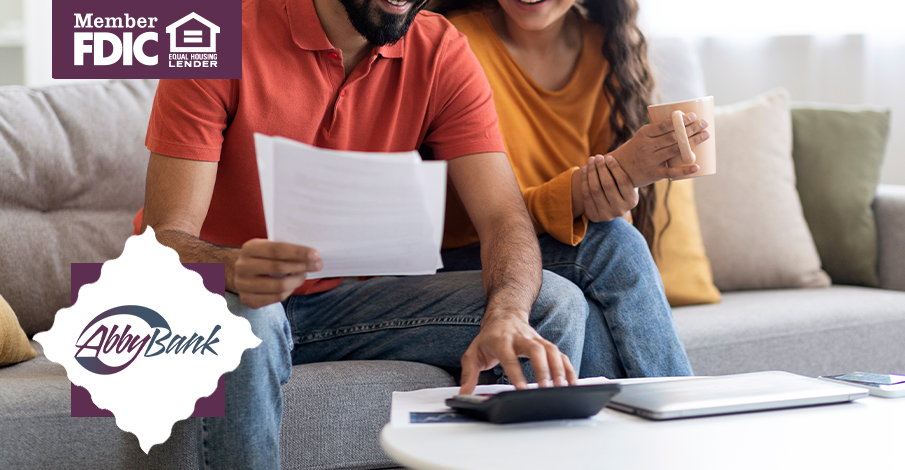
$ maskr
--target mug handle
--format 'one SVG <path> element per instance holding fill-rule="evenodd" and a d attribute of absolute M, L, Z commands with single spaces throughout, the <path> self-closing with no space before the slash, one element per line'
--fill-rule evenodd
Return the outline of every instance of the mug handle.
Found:
<path fill-rule="evenodd" d="M 677 139 L 682 161 L 685 165 L 690 165 L 695 163 L 696 157 L 690 146 L 690 143 L 687 136 L 683 119 L 684 114 L 681 110 L 676 110 L 671 115 L 672 122 Z"/>

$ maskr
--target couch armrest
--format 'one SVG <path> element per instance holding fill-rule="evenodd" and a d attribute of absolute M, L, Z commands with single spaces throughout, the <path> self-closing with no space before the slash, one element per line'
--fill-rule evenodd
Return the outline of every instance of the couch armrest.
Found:
<path fill-rule="evenodd" d="M 894 290 L 905 291 L 905 185 L 879 185 L 873 206 L 877 224 L 879 256 L 878 270 L 881 288 Z"/>

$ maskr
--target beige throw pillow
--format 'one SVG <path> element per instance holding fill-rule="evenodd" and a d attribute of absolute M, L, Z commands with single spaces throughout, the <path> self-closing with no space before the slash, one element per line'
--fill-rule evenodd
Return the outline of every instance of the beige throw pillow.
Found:
<path fill-rule="evenodd" d="M 8 303 L 0 295 L 0 366 L 21 362 L 36 357 L 36 352 L 30 345 L 27 337 L 19 325 L 18 320 Z"/>
<path fill-rule="evenodd" d="M 722 291 L 829 286 L 831 280 L 822 269 L 812 236 L 805 221 L 798 193 L 792 156 L 792 130 L 789 93 L 784 89 L 775 89 L 748 101 L 726 106 L 718 106 L 715 111 L 715 127 L 718 174 L 695 179 L 695 197 L 705 248 L 711 263 L 714 283 Z"/>

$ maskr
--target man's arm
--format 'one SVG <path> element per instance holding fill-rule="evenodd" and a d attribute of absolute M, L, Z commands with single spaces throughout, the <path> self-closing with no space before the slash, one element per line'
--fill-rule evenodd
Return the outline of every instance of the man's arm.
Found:
<path fill-rule="evenodd" d="M 167 157 L 152 152 L 149 163 L 146 184 L 146 195 L 141 232 L 151 225 L 159 242 L 176 250 L 183 263 L 224 263 L 226 271 L 226 290 L 239 294 L 242 301 L 250 307 L 257 308 L 283 300 L 305 281 L 305 273 L 322 269 L 322 263 L 316 251 L 310 248 L 258 239 L 249 240 L 240 248 L 221 246 L 200 239 L 200 232 L 210 204 L 216 178 L 218 163 L 197 161 Z"/>
<path fill-rule="evenodd" d="M 499 363 L 517 388 L 526 388 L 526 381 L 518 357 L 530 358 L 539 386 L 565 385 L 569 382 L 574 383 L 577 377 L 566 356 L 552 343 L 542 338 L 528 323 L 529 316 L 541 286 L 542 278 L 541 255 L 534 229 L 506 155 L 502 153 L 482 153 L 452 159 L 448 163 L 449 175 L 478 233 L 481 243 L 481 255 L 486 305 L 480 332 L 462 357 L 462 394 L 472 394 L 481 370 L 489 369 Z"/>

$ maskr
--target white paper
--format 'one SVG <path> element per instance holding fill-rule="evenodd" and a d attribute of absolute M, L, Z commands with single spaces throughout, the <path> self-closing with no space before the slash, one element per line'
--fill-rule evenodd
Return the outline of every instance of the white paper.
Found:
<path fill-rule="evenodd" d="M 265 217 L 269 240 L 307 246 L 319 251 L 325 269 L 307 275 L 308 279 L 332 277 L 391 275 L 417 275 L 434 274 L 442 265 L 439 252 L 442 239 L 446 188 L 446 162 L 422 162 L 417 152 L 395 153 L 369 153 L 319 149 L 288 139 L 254 134 Z"/>
<path fill-rule="evenodd" d="M 427 190 L 427 201 L 434 231 L 434 241 L 439 248 L 442 243 L 445 216 L 446 176 L 446 162 L 440 161 L 424 161 L 422 164 L 422 170 L 425 177 L 425 184 L 437 186 Z M 438 250 L 437 257 L 436 269 L 440 269 L 443 267 L 442 258 Z"/>
<path fill-rule="evenodd" d="M 273 140 L 262 134 L 256 133 L 254 136 L 259 177 L 261 183 L 262 199 L 265 216 L 265 222 L 267 233 L 269 234 L 274 232 L 273 221 L 273 201 L 274 197 L 273 190 Z"/>
<path fill-rule="evenodd" d="M 432 425 L 423 423 L 417 424 L 411 423 L 411 413 L 435 413 L 451 411 L 449 407 L 445 405 L 445 400 L 458 395 L 460 387 L 444 387 L 440 388 L 423 389 L 405 392 L 393 392 L 392 399 L 390 424 L 394 427 L 402 427 Z M 475 389 L 474 394 L 493 394 L 516 389 L 513 385 L 492 384 L 494 385 L 478 385 Z M 579 385 L 592 385 L 619 382 L 603 377 L 578 379 Z M 530 383 L 527 388 L 537 388 L 537 383 Z M 454 425 L 463 423 L 436 423 L 446 425 Z"/>

